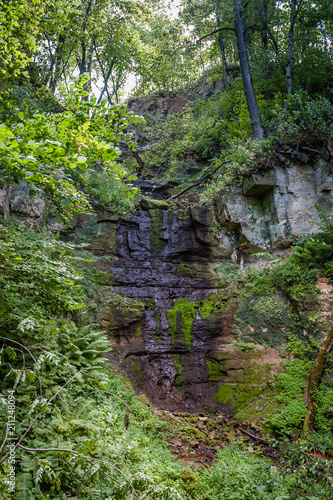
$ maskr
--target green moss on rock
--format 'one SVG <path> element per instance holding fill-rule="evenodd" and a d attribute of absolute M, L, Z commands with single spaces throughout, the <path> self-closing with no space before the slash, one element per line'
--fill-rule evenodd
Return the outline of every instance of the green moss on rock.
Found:
<path fill-rule="evenodd" d="M 220 321 L 220 317 L 218 313 L 228 310 L 230 305 L 226 300 L 220 301 L 215 295 L 211 295 L 209 300 L 205 300 L 192 302 L 186 298 L 177 299 L 173 304 L 173 308 L 168 310 L 166 314 L 169 324 L 169 333 L 173 344 L 177 340 L 185 343 L 188 348 L 191 349 L 192 337 L 192 329 L 195 319 L 197 310 L 201 318 L 208 320 L 208 325 L 213 331 L 216 327 L 216 323 Z"/>
<path fill-rule="evenodd" d="M 183 367 L 181 363 L 181 355 L 177 354 L 173 354 L 172 356 L 177 372 L 177 376 L 175 381 L 175 385 L 178 386 L 182 385 L 183 381 L 184 381 L 182 373 L 183 373 Z"/>
<path fill-rule="evenodd" d="M 241 340 L 253 341 L 267 346 L 274 347 L 285 344 L 287 340 L 286 332 L 293 328 L 294 320 L 289 302 L 285 297 L 274 295 L 264 295 L 262 296 L 251 296 L 246 298 L 241 304 L 235 319 L 235 333 L 243 339 Z"/>
<path fill-rule="evenodd" d="M 220 404 L 227 405 L 230 400 L 233 397 L 235 390 L 233 387 L 228 384 L 224 384 L 219 387 L 217 392 L 216 399 Z"/>
<path fill-rule="evenodd" d="M 172 342 L 175 342 L 177 332 L 181 334 L 181 339 L 186 345 L 190 350 L 192 341 L 192 328 L 195 317 L 196 311 L 196 303 L 190 301 L 186 298 L 176 300 L 173 305 L 173 309 L 167 311 L 167 317 L 169 324 L 169 332 L 171 336 Z"/>
<path fill-rule="evenodd" d="M 150 239 L 151 245 L 151 251 L 153 256 L 157 256 L 159 253 L 163 245 L 163 211 L 154 209 L 149 211 L 151 219 Z"/>
<path fill-rule="evenodd" d="M 163 200 L 159 200 L 153 199 L 146 197 L 141 200 L 141 205 L 144 210 L 157 210 L 155 209 L 162 210 L 169 210 L 171 205 L 167 202 Z"/>

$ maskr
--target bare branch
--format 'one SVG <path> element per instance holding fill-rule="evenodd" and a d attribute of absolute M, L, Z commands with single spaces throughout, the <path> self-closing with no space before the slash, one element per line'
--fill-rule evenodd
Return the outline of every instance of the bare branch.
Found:
<path fill-rule="evenodd" d="M 4 432 L 3 433 L 1 437 L 2 437 L 5 432 L 5 436 L 2 444 L 0 450 L 0 457 L 1 455 L 1 454 L 4 448 L 7 441 L 8 433 L 9 430 L 8 421 L 5 426 Z"/>
<path fill-rule="evenodd" d="M 225 27 L 223 28 L 219 28 L 208 34 L 204 36 L 199 39 L 198 39 L 196 43 L 198 43 L 202 40 L 212 35 L 222 31 L 230 31 L 234 32 L 234 29 L 232 28 Z"/>
<path fill-rule="evenodd" d="M 226 164 L 231 163 L 231 160 L 227 160 L 218 165 L 213 171 L 207 174 L 203 177 L 193 184 L 184 189 L 180 192 L 168 198 L 168 202 L 169 201 L 178 197 L 186 192 L 191 189 L 197 186 L 203 182 L 206 179 L 211 176 L 219 170 L 222 166 Z"/>
<path fill-rule="evenodd" d="M 28 428 L 24 433 L 20 439 L 16 444 L 14 448 L 14 451 L 19 445 L 20 447 L 21 443 L 25 437 L 30 431 L 31 429 L 42 413 L 40 412 L 35 418 L 32 422 Z M 52 402 L 51 401 L 57 397 L 60 392 L 80 373 L 82 373 L 83 372 L 79 371 L 64 384 L 57 392 L 48 402 L 48 404 Z M 10 453 L 9 451 L 0 461 L 0 465 L 7 459 Z"/>

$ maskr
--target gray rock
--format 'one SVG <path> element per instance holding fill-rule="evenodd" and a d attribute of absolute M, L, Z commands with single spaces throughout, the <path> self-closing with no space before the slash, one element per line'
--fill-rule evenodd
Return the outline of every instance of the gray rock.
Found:
<path fill-rule="evenodd" d="M 318 227 L 312 223 L 319 221 L 319 216 L 313 211 L 317 203 L 327 210 L 333 210 L 333 178 L 332 165 L 321 160 L 313 164 L 307 164 L 291 163 L 275 166 L 273 170 L 264 174 L 254 174 L 244 180 L 242 188 L 236 185 L 222 191 L 216 200 L 216 216 L 222 227 L 235 232 L 243 252 L 248 254 L 266 251 L 279 251 L 289 246 L 287 239 L 293 236 L 299 236 L 319 231 Z"/>
<path fill-rule="evenodd" d="M 45 202 L 42 196 L 42 192 L 39 190 L 35 190 L 37 193 L 35 197 L 29 194 L 32 188 L 26 185 L 16 185 L 11 188 L 9 203 L 10 214 L 12 215 L 13 213 L 21 218 L 29 218 L 38 219 L 43 216 L 45 209 Z M 6 199 L 7 188 L 0 189 L 0 209 L 3 213 Z"/>

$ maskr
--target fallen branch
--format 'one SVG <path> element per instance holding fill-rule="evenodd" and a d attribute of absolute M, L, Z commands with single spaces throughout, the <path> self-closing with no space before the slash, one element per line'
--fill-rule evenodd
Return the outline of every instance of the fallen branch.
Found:
<path fill-rule="evenodd" d="M 240 428 L 241 432 L 245 433 L 246 434 L 255 440 L 257 440 L 261 441 L 265 443 L 267 443 L 267 440 L 263 438 L 257 436 L 247 431 L 241 427 Z"/>
<path fill-rule="evenodd" d="M 207 174 L 203 177 L 197 181 L 193 184 L 184 189 L 180 192 L 176 194 L 169 197 L 167 201 L 169 201 L 178 197 L 186 192 L 191 189 L 197 186 L 203 182 L 204 180 L 213 175 L 224 165 L 232 162 L 230 161 L 232 160 L 227 160 L 218 165 L 213 171 Z"/>
<path fill-rule="evenodd" d="M 333 345 L 333 325 L 332 325 L 322 344 L 320 348 L 319 353 L 312 370 L 309 374 L 307 378 L 304 396 L 305 403 L 308 408 L 305 418 L 303 427 L 304 431 L 309 431 L 313 429 L 313 424 L 317 406 L 315 399 L 315 392 L 319 383 L 324 367 L 327 356 Z"/>

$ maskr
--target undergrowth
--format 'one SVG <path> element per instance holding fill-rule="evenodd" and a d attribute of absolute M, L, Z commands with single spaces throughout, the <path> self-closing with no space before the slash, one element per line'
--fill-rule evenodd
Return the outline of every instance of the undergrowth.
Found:
<path fill-rule="evenodd" d="M 1 397 L 0 402 L 2 443 L 1 450 L 1 489 L 6 496 L 21 499 L 47 498 L 64 499 L 70 497 L 83 499 L 92 497 L 121 499 L 130 498 L 135 490 L 138 498 L 149 494 L 151 498 L 181 498 L 174 488 L 182 490 L 181 468 L 167 451 L 160 433 L 165 425 L 150 413 L 147 407 L 135 399 L 135 394 L 111 374 L 103 354 L 110 349 L 106 336 L 90 323 L 85 311 L 82 281 L 76 263 L 78 259 L 72 246 L 58 241 L 46 233 L 37 233 L 13 224 L 1 224 L 0 237 L 1 251 L 0 263 L 2 271 L 0 277 L 1 323 L 0 327 L 1 355 Z M 7 455 L 10 443 L 15 443 L 16 489 L 13 493 L 9 480 L 11 461 Z M 7 426 L 11 390 L 15 391 L 16 425 Z"/>

